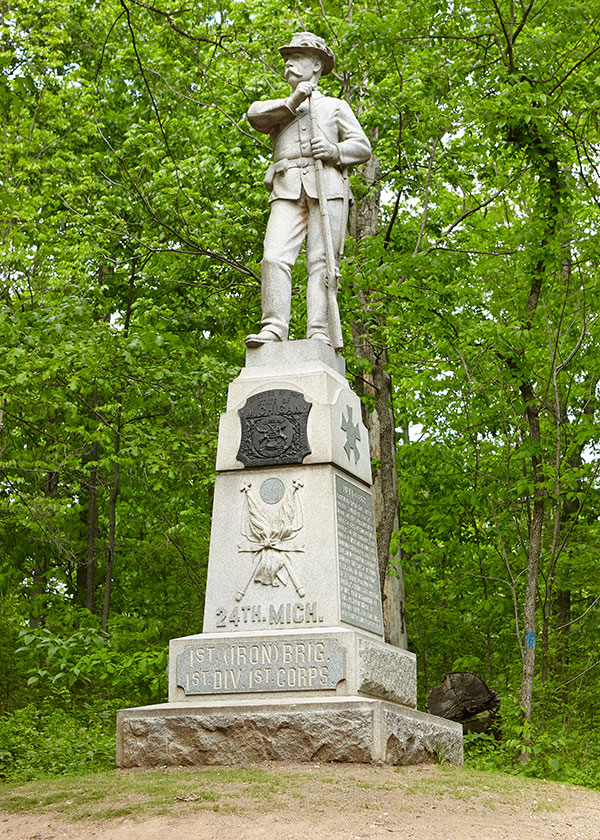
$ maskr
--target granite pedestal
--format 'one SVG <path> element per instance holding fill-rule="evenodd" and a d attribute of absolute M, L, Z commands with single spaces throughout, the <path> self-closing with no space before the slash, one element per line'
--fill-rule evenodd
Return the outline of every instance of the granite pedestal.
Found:
<path fill-rule="evenodd" d="M 117 764 L 123 767 L 234 762 L 267 759 L 412 763 L 437 759 L 462 764 L 462 727 L 458 724 L 416 711 L 416 660 L 414 654 L 384 643 L 367 432 L 361 420 L 360 402 L 346 382 L 343 359 L 319 340 L 267 344 L 247 352 L 247 364 L 229 389 L 227 409 L 221 418 L 203 633 L 170 641 L 168 703 L 119 711 L 117 723 Z"/>

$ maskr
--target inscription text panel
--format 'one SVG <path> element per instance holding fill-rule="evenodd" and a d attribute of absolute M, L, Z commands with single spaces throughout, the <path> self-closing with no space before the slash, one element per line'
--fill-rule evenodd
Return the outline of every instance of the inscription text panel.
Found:
<path fill-rule="evenodd" d="M 383 635 L 383 626 L 377 556 L 377 551 L 372 501 L 370 494 L 336 474 L 336 503 L 341 619 L 349 624 Z"/>
<path fill-rule="evenodd" d="M 333 639 L 297 638 L 292 640 L 212 641 L 188 646 L 177 655 L 177 684 L 189 695 L 196 695 L 283 691 L 321 690 L 334 689 L 345 676 L 345 650 Z"/>

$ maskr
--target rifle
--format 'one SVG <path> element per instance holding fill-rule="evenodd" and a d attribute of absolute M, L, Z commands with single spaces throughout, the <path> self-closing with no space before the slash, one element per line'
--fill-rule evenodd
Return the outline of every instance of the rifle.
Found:
<path fill-rule="evenodd" d="M 314 160 L 316 178 L 317 192 L 320 212 L 322 236 L 325 248 L 326 264 L 326 278 L 328 309 L 329 334 L 333 348 L 337 350 L 342 348 L 343 342 L 340 317 L 337 301 L 337 294 L 339 282 L 339 271 L 335 257 L 332 237 L 324 170 L 323 161 L 319 159 Z M 311 139 L 316 139 L 318 130 L 311 95 L 308 99 L 311 134 Z M 345 230 L 340 235 L 344 236 Z"/>

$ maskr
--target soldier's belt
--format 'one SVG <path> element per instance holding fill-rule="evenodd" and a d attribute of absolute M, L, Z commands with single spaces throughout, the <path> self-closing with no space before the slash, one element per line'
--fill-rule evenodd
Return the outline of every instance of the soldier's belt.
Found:
<path fill-rule="evenodd" d="M 291 168 L 303 168 L 316 165 L 313 158 L 299 157 L 300 158 L 284 159 L 280 160 L 274 163 L 274 172 L 277 174 L 282 174 L 286 172 Z"/>

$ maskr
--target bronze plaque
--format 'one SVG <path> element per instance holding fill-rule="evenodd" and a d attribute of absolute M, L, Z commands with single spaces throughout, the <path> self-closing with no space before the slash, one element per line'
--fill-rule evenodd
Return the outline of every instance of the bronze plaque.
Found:
<path fill-rule="evenodd" d="M 241 443 L 236 457 L 247 467 L 299 464 L 311 452 L 307 437 L 307 420 L 312 404 L 299 392 L 286 389 L 273 389 L 250 396 L 243 407 L 238 410 L 242 426 Z"/>

